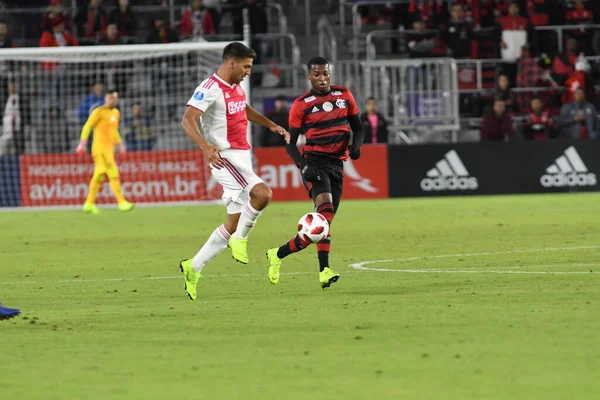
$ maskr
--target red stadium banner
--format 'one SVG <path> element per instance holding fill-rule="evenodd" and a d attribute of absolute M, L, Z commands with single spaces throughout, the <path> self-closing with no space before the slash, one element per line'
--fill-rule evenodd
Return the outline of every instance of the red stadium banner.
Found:
<path fill-rule="evenodd" d="M 201 151 L 166 151 L 132 152 L 117 156 L 117 162 L 120 173 L 123 193 L 129 201 L 136 203 L 193 201 L 218 199 L 223 191 L 219 184 L 213 185 L 208 180 L 210 173 L 204 165 Z M 90 155 L 80 156 L 73 154 L 48 154 L 44 155 L 26 155 L 20 157 L 21 201 L 23 206 L 80 205 L 84 203 L 88 190 L 88 186 L 94 170 L 94 164 Z M 98 204 L 109 204 L 115 202 L 107 179 L 98 196 Z"/>
<path fill-rule="evenodd" d="M 355 161 L 349 160 L 344 163 L 344 179 L 343 198 L 348 199 L 383 198 L 389 197 L 387 145 L 366 145 L 361 148 L 361 158 Z M 307 200 L 308 196 L 301 180 L 301 176 L 298 169 L 291 160 L 283 147 L 273 147 L 269 148 L 255 148 L 255 154 L 257 161 L 258 174 L 272 190 L 274 201 L 289 200 Z"/>

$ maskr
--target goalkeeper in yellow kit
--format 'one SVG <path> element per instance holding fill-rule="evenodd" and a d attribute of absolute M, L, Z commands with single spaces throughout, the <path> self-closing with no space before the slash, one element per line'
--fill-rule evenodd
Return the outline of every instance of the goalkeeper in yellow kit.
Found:
<path fill-rule="evenodd" d="M 88 195 L 83 208 L 84 212 L 95 214 L 100 213 L 95 203 L 99 191 L 104 180 L 104 175 L 108 176 L 110 185 L 118 204 L 119 210 L 125 212 L 134 208 L 134 204 L 127 201 L 122 194 L 118 168 L 115 161 L 114 152 L 115 143 L 119 148 L 120 153 L 125 153 L 125 148 L 121 140 L 118 129 L 120 118 L 120 112 L 116 107 L 118 100 L 118 93 L 114 91 L 107 91 L 104 104 L 94 109 L 82 129 L 80 142 L 76 150 L 77 155 L 85 153 L 88 139 L 92 129 L 94 129 L 94 137 L 92 147 L 92 154 L 95 165 L 93 176 L 90 183 Z"/>

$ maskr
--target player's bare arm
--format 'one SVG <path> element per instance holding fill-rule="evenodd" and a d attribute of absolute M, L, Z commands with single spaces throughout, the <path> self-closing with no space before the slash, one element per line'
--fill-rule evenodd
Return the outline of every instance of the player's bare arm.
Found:
<path fill-rule="evenodd" d="M 247 117 L 249 121 L 253 122 L 265 127 L 273 132 L 284 136 L 286 143 L 289 144 L 290 142 L 290 133 L 280 126 L 276 124 L 250 106 L 246 104 L 246 111 Z"/>
<path fill-rule="evenodd" d="M 204 139 L 202 129 L 198 123 L 198 121 L 204 112 L 193 107 L 187 107 L 182 119 L 182 126 L 186 134 L 190 137 L 203 153 L 207 162 L 218 170 L 226 166 L 225 165 L 219 154 L 219 148 L 210 144 Z"/>

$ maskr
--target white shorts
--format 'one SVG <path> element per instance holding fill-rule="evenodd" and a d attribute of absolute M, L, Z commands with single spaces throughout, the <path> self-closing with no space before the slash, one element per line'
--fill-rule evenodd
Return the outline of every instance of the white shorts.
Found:
<path fill-rule="evenodd" d="M 211 172 L 213 176 L 223 187 L 224 192 L 222 198 L 227 210 L 227 214 L 236 214 L 241 212 L 243 206 L 250 198 L 250 192 L 255 185 L 259 183 L 263 183 L 262 179 L 255 174 L 252 167 L 251 150 L 226 149 L 220 152 L 221 157 L 225 160 L 226 168 L 216 169 L 211 166 Z"/>

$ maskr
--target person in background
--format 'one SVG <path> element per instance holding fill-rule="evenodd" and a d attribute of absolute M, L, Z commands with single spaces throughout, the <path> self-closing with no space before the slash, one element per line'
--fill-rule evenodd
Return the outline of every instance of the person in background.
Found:
<path fill-rule="evenodd" d="M 60 104 L 62 109 L 66 109 L 67 100 L 65 94 L 67 90 L 66 66 L 53 61 L 42 61 L 41 67 L 44 77 L 44 96 L 45 108 L 47 109 L 51 103 Z M 79 46 L 79 42 L 69 32 L 65 30 L 65 23 L 59 19 L 52 22 L 52 31 L 44 31 L 40 39 L 40 47 L 56 47 Z"/>
<path fill-rule="evenodd" d="M 90 93 L 83 99 L 79 106 L 77 114 L 78 120 L 82 127 L 84 125 L 92 111 L 98 106 L 103 104 L 104 100 L 104 83 L 97 81 L 92 84 Z"/>
<path fill-rule="evenodd" d="M 69 133 L 69 127 L 66 118 L 63 114 L 58 106 L 52 105 L 48 110 L 45 117 L 40 122 L 39 131 L 43 137 L 44 154 L 49 154 L 69 152 L 71 148 L 71 139 Z"/>
<path fill-rule="evenodd" d="M 587 98 L 592 99 L 594 95 L 594 87 L 593 82 L 589 73 L 591 66 L 584 57 L 582 52 L 575 64 L 575 69 L 568 77 L 564 85 L 565 87 L 562 98 L 562 104 L 566 104 L 575 100 L 575 92 L 578 88 L 582 88 L 585 92 Z"/>
<path fill-rule="evenodd" d="M 157 141 L 152 128 L 152 123 L 151 119 L 144 115 L 143 109 L 141 103 L 137 102 L 132 104 L 131 115 L 125 122 L 124 136 L 126 145 L 129 151 L 151 151 Z"/>
<path fill-rule="evenodd" d="M 366 111 L 360 115 L 360 119 L 363 125 L 364 137 L 364 143 L 366 144 L 387 143 L 388 139 L 388 128 L 387 123 L 383 115 L 377 111 L 377 103 L 374 97 L 370 96 L 367 100 L 366 105 Z"/>
<path fill-rule="evenodd" d="M 497 87 L 494 93 L 494 98 L 498 98 L 504 101 L 506 106 L 509 111 L 516 112 L 518 108 L 515 94 L 512 90 L 509 79 L 507 75 L 502 74 L 498 76 Z"/>
<path fill-rule="evenodd" d="M 99 38 L 100 39 L 96 42 L 100 45 L 119 45 L 126 43 L 119 37 L 118 28 L 116 24 L 108 24 L 106 31 L 106 35 Z"/>
<path fill-rule="evenodd" d="M 559 85 L 563 85 L 568 78 L 568 77 L 575 69 L 575 65 L 577 61 L 578 57 L 577 51 L 578 47 L 578 43 L 576 39 L 570 37 L 566 39 L 564 52 L 559 54 L 554 57 L 552 65 L 552 77 Z"/>
<path fill-rule="evenodd" d="M 499 26 L 501 34 L 500 42 L 502 63 L 501 66 L 504 74 L 508 75 L 509 78 L 514 81 L 517 75 L 517 67 L 516 63 L 521 56 L 523 47 L 528 47 L 531 40 L 533 31 L 528 20 L 520 15 L 520 8 L 517 2 L 510 2 L 508 15 L 498 19 Z"/>
<path fill-rule="evenodd" d="M 562 128 L 563 136 L 569 139 L 597 139 L 598 135 L 598 114 L 594 105 L 587 101 L 584 89 L 580 88 L 575 91 L 575 100 L 562 106 L 560 114 L 560 124 Z"/>
<path fill-rule="evenodd" d="M 495 99 L 493 106 L 493 108 L 484 118 L 481 129 L 481 141 L 511 141 L 515 140 L 515 133 L 513 125 L 513 115 L 507 111 L 505 102 L 500 99 Z"/>
<path fill-rule="evenodd" d="M 67 12 L 67 11 L 62 8 L 61 4 L 61 0 L 51 0 L 49 4 L 48 8 L 45 14 L 43 15 L 42 20 L 40 27 L 42 31 L 51 31 L 54 24 L 59 21 L 62 21 L 65 27 L 65 29 L 70 30 L 72 27 L 72 23 L 71 18 Z"/>
<path fill-rule="evenodd" d="M 84 5 L 79 9 L 75 19 L 75 23 L 77 28 L 78 37 L 82 38 L 95 39 L 100 35 L 103 35 L 106 29 L 107 21 L 107 14 L 101 6 L 102 0 L 89 0 L 88 4 Z"/>
<path fill-rule="evenodd" d="M 288 130 L 289 116 L 289 110 L 287 106 L 286 96 L 280 95 L 275 98 L 274 108 L 275 109 L 264 115 L 287 131 Z M 260 147 L 277 147 L 286 145 L 285 138 L 278 134 L 272 132 L 268 129 L 264 128 L 260 143 Z"/>
<path fill-rule="evenodd" d="M 539 97 L 534 97 L 531 101 L 531 111 L 528 115 L 524 127 L 524 138 L 530 140 L 545 140 L 554 137 L 554 122 L 549 112 L 545 110 L 542 101 Z"/>
<path fill-rule="evenodd" d="M 452 57 L 456 59 L 461 58 L 469 58 L 471 54 L 471 41 L 473 37 L 471 26 L 466 20 L 465 22 L 463 7 L 459 4 L 453 4 L 451 10 L 451 18 L 442 28 L 442 37 L 446 47 L 446 53 L 448 57 Z"/>
<path fill-rule="evenodd" d="M 5 97 L 7 93 L 7 85 L 9 76 L 11 76 L 15 67 L 14 62 L 0 60 L 0 97 Z M 9 35 L 8 26 L 4 20 L 0 20 L 0 49 L 12 48 L 16 47 L 16 43 L 13 38 Z"/>
<path fill-rule="evenodd" d="M 108 20 L 108 24 L 117 24 L 118 35 L 121 37 L 126 37 L 135 36 L 137 25 L 137 18 L 135 14 L 132 10 L 128 0 L 117 0 L 115 8 L 109 15 Z"/>
<path fill-rule="evenodd" d="M 203 0 L 192 0 L 190 6 L 186 8 L 182 14 L 180 22 L 180 34 L 183 36 L 196 36 L 213 35 L 217 33 L 214 26 L 211 12 L 204 6 Z"/>
<path fill-rule="evenodd" d="M 169 26 L 169 17 L 162 12 L 157 14 L 154 18 L 154 26 L 151 30 L 146 39 L 146 43 L 171 43 L 179 41 L 179 36 L 177 32 Z"/>
<path fill-rule="evenodd" d="M 30 125 L 31 121 L 30 105 L 28 100 L 19 93 L 18 83 L 14 79 L 8 80 L 8 97 L 0 100 L 0 108 L 3 112 L 2 125 L 2 133 L 0 136 L 0 154 L 6 153 L 6 149 L 11 142 L 14 146 L 17 155 L 21 155 L 25 153 L 25 146 L 26 142 L 25 131 L 25 127 Z"/>

